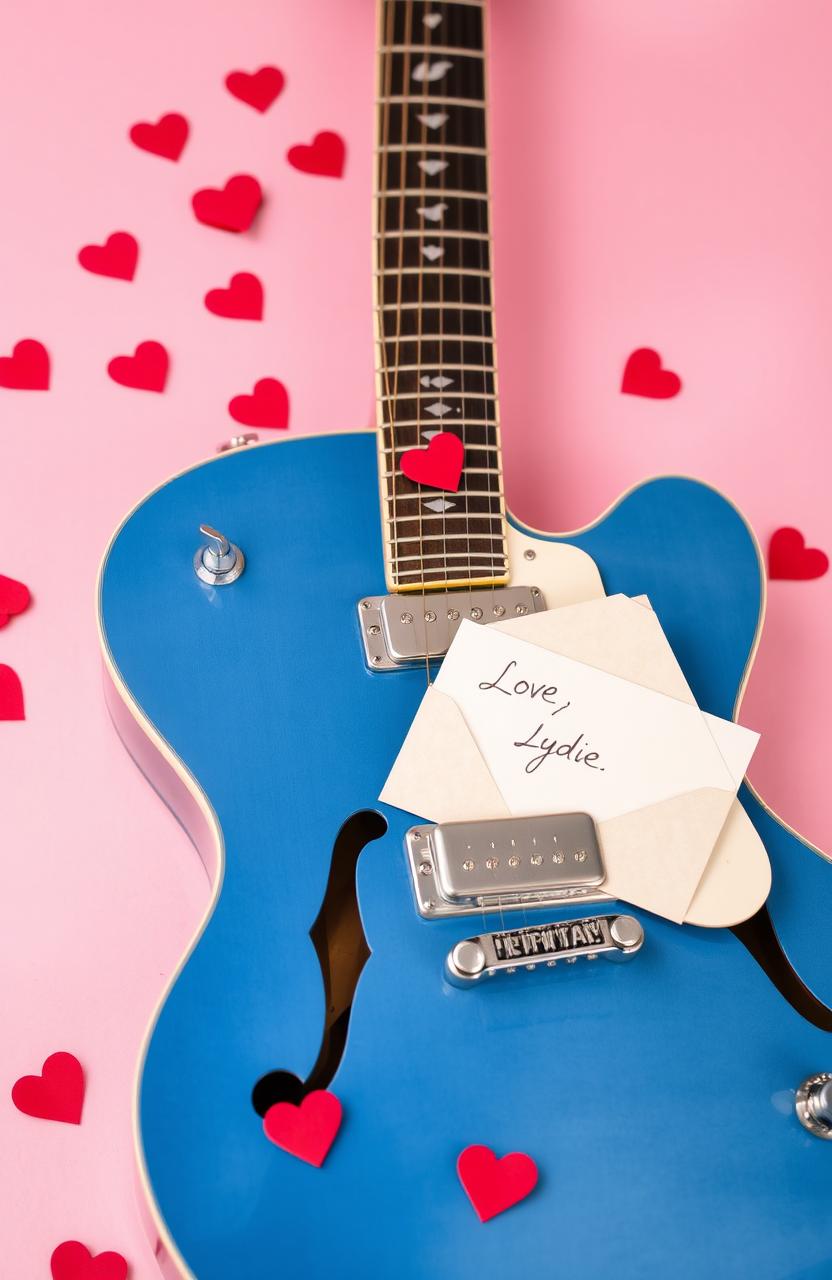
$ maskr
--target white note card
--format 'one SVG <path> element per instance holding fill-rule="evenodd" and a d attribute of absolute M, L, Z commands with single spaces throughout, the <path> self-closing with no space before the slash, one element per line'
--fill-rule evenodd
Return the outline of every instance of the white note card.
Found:
<path fill-rule="evenodd" d="M 758 734 L 730 722 L 718 722 L 721 749 L 700 708 L 498 630 L 463 621 L 436 679 L 434 687 L 455 701 L 510 812 L 521 815 L 584 810 L 600 822 L 705 787 L 734 793 L 757 744 Z"/>

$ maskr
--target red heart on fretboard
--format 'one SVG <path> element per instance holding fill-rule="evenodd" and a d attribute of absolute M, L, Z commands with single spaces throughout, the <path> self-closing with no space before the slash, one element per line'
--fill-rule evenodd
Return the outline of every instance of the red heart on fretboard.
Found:
<path fill-rule="evenodd" d="M 93 274 L 130 281 L 134 278 L 138 257 L 138 243 L 131 234 L 124 232 L 116 232 L 111 234 L 103 245 L 88 245 L 79 250 L 78 257 L 80 265 Z"/>
<path fill-rule="evenodd" d="M 299 144 L 290 148 L 287 154 L 287 159 L 292 166 L 303 172 L 316 175 L 340 178 L 344 172 L 346 149 L 343 139 L 336 133 L 331 131 L 323 131 L 316 134 L 311 144 Z"/>
<path fill-rule="evenodd" d="M 108 373 L 112 380 L 126 387 L 162 393 L 165 387 L 168 373 L 169 361 L 167 351 L 159 342 L 147 341 L 138 345 L 133 356 L 122 355 L 113 358 L 108 365 Z"/>
<path fill-rule="evenodd" d="M 54 1250 L 51 1259 L 51 1269 L 53 1280 L 126 1280 L 128 1272 L 128 1263 L 122 1255 L 112 1251 L 92 1255 L 85 1245 L 77 1241 L 65 1241 Z"/>
<path fill-rule="evenodd" d="M 9 621 L 10 617 L 21 613 L 27 609 L 31 601 L 31 596 L 28 588 L 25 584 L 0 574 L 0 628 L 4 627 Z"/>
<path fill-rule="evenodd" d="M 271 66 L 265 66 L 253 73 L 235 71 L 228 74 L 225 80 L 226 87 L 232 95 L 261 112 L 266 111 L 281 93 L 285 83 L 285 77 L 279 69 Z"/>
<path fill-rule="evenodd" d="M 286 429 L 289 423 L 289 401 L 288 392 L 281 382 L 273 378 L 263 378 L 256 383 L 252 395 L 240 395 L 233 397 L 228 406 L 230 415 L 243 425 L 273 429 Z"/>
<path fill-rule="evenodd" d="M 211 290 L 205 295 L 205 306 L 212 313 L 222 317 L 255 320 L 261 320 L 263 315 L 263 288 L 258 278 L 250 273 L 238 273 L 231 277 L 228 289 L 219 288 Z"/>
<path fill-rule="evenodd" d="M 222 189 L 207 188 L 196 192 L 192 198 L 192 205 L 196 219 L 206 225 L 241 234 L 249 229 L 262 202 L 262 190 L 257 179 L 249 175 L 235 175 L 228 180 Z"/>
<path fill-rule="evenodd" d="M 771 538 L 769 546 L 769 578 L 785 580 L 811 580 L 825 575 L 829 567 L 829 558 L 821 549 L 806 547 L 803 534 L 795 528 L 784 527 L 775 531 Z"/>
<path fill-rule="evenodd" d="M 178 162 L 188 138 L 189 128 L 187 118 L 177 113 L 170 113 L 161 117 L 157 123 L 140 122 L 131 127 L 129 135 L 132 142 L 139 148 L 158 156 Z"/>
<path fill-rule="evenodd" d="M 464 446 L 458 436 L 448 432 L 443 432 L 433 436 L 426 448 L 409 450 L 403 453 L 401 460 L 401 468 L 404 475 L 417 483 L 441 490 L 456 492 L 459 487 L 464 461 Z"/>
<path fill-rule="evenodd" d="M 280 1102 L 271 1106 L 264 1115 L 263 1125 L 265 1134 L 274 1144 L 300 1159 L 316 1167 L 322 1165 L 336 1137 L 342 1121 L 342 1106 L 337 1096 L 326 1090 L 316 1090 L 307 1095 L 298 1106 L 288 1102 Z"/>
<path fill-rule="evenodd" d="M 662 367 L 660 355 L 654 350 L 649 348 L 641 348 L 632 352 L 627 361 L 623 374 L 621 388 L 622 393 L 651 398 L 671 398 L 679 392 L 682 384 L 679 375 Z"/>
<path fill-rule="evenodd" d="M 50 378 L 50 362 L 47 350 L 38 340 L 24 339 L 15 344 L 11 356 L 0 357 L 0 387 L 21 390 L 45 390 L 49 388 Z"/>
<path fill-rule="evenodd" d="M 523 1153 L 512 1153 L 498 1159 L 491 1149 L 482 1145 L 472 1145 L 462 1151 L 457 1162 L 458 1176 L 481 1222 L 485 1222 L 516 1204 L 530 1194 L 539 1179 L 535 1160 Z"/>

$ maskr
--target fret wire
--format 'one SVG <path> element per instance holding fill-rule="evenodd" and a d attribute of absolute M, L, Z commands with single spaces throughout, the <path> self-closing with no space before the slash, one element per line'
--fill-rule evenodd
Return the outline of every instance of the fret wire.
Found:
<path fill-rule="evenodd" d="M 390 557 L 393 562 L 400 563 L 417 561 L 421 563 L 425 561 L 440 560 L 444 561 L 444 567 L 450 567 L 454 559 L 462 561 L 467 564 L 494 565 L 504 562 L 505 556 L 501 554 L 492 555 L 480 553 L 473 553 L 469 556 L 463 556 L 459 553 L 450 553 L 451 559 L 447 559 L 443 552 L 429 553 L 423 556 L 400 556 L 394 555 Z"/>
<path fill-rule="evenodd" d="M 421 334 L 421 342 L 455 341 L 460 343 L 465 342 L 476 344 L 484 342 L 495 343 L 494 335 L 472 337 L 473 335 Z M 379 345 L 396 341 L 395 336 L 385 336 L 376 340 Z M 399 344 L 414 341 L 414 335 L 402 335 Z M 419 369 L 422 365 L 413 365 L 409 366 L 393 366 L 402 370 L 406 368 Z M 458 367 L 478 369 L 480 366 L 463 365 Z M 491 369 L 496 372 L 491 366 L 481 366 L 485 369 Z M 439 367 L 437 363 L 426 367 Z M 435 304 L 430 309 L 437 310 Z"/>
<path fill-rule="evenodd" d="M 483 100 L 471 99 L 448 96 L 438 96 L 430 95 L 427 101 L 421 96 L 403 95 L 391 95 L 376 98 L 376 105 L 395 105 L 416 104 L 430 108 L 434 106 L 459 106 L 484 111 L 486 104 Z"/>
<path fill-rule="evenodd" d="M 373 239 L 380 240 L 394 238 L 415 239 L 427 236 L 439 238 L 452 238 L 477 241 L 483 243 L 489 242 L 493 239 L 490 233 L 476 233 L 464 231 L 457 231 L 441 229 L 426 228 L 417 230 L 391 231 L 374 233 Z"/>
<path fill-rule="evenodd" d="M 500 468 L 483 467 L 485 468 L 465 468 L 465 475 L 484 475 L 489 474 L 500 475 Z M 383 474 L 385 479 L 389 478 L 397 473 L 394 471 L 385 471 Z M 388 449 L 386 452 L 390 452 Z M 428 491 L 433 492 L 433 490 Z"/>
<path fill-rule="evenodd" d="M 468 199 L 489 202 L 489 194 L 455 189 L 428 188 L 424 189 L 416 188 L 405 188 L 403 189 L 387 189 L 383 191 L 375 189 L 373 194 L 376 199 L 392 196 L 412 196 L 425 199 L 439 196 L 443 198 Z M 426 234 L 429 234 L 429 229 L 426 229 Z"/>
<path fill-rule="evenodd" d="M 455 520 L 469 518 L 475 520 L 479 519 L 488 521 L 501 520 L 501 512 L 472 512 L 468 513 L 458 512 L 437 512 L 424 517 L 428 520 Z M 391 522 L 404 521 L 417 521 L 417 515 L 397 515 L 389 517 Z M 485 491 L 481 494 L 473 494 L 469 496 L 497 497 L 501 495 Z M 401 495 L 399 500 L 405 500 Z"/>
<path fill-rule="evenodd" d="M 489 373 L 496 374 L 496 368 L 492 366 L 464 364 L 447 364 L 443 363 L 441 367 L 446 370 L 465 371 L 475 373 Z M 401 372 L 429 372 L 434 369 L 439 369 L 441 364 L 437 363 L 402 365 L 394 366 Z M 381 371 L 378 366 L 376 372 Z"/>
<path fill-rule="evenodd" d="M 388 303 L 375 307 L 376 311 L 388 311 L 392 310 L 401 311 L 428 310 L 453 311 L 469 311 L 479 313 L 491 313 L 494 309 L 492 304 L 441 303 L 437 302 L 408 302 L 399 304 L 395 303 Z M 439 335 L 444 340 L 461 335 Z M 466 335 L 476 341 L 480 339 L 472 335 Z M 422 335 L 404 335 L 412 337 L 422 337 Z"/>
<path fill-rule="evenodd" d="M 395 424 L 396 428 L 415 427 L 432 430 L 437 429 L 441 420 L 433 417 L 428 419 L 408 420 L 397 420 Z M 474 420 L 466 419 L 464 425 L 471 426 L 484 426 L 495 427 L 499 424 L 494 420 L 482 419 Z M 397 445 L 392 452 L 400 452 L 409 451 L 414 445 Z M 496 449 L 496 445 L 480 445 L 472 444 L 467 447 L 474 449 Z M 389 429 L 390 423 L 384 423 L 383 428 Z M 460 421 L 458 425 L 463 425 Z"/>
<path fill-rule="evenodd" d="M 376 154 L 400 154 L 419 151 L 440 151 L 452 154 L 484 156 L 489 156 L 488 148 L 472 147 L 428 141 L 423 143 L 381 145 L 373 149 Z"/>
<path fill-rule="evenodd" d="M 462 267 L 425 267 L 417 266 L 402 268 L 383 268 L 372 273 L 377 277 L 396 276 L 414 276 L 418 275 L 422 277 L 457 276 L 469 276 L 473 278 L 491 278 L 491 270 L 473 269 Z M 437 301 L 420 304 L 428 308 L 443 308 L 453 304 Z"/>
<path fill-rule="evenodd" d="M 408 537 L 398 537 L 394 539 L 386 539 L 391 547 L 398 547 L 410 542 L 421 544 L 428 542 L 440 542 L 447 543 L 449 539 L 446 533 L 427 535 L 415 535 Z M 475 540 L 500 543 L 503 548 L 506 541 L 502 534 L 472 534 L 471 538 Z"/>
<path fill-rule="evenodd" d="M 496 401 L 498 397 L 495 393 L 464 391 L 454 391 L 433 389 L 433 393 L 442 399 L 471 399 Z M 397 396 L 384 395 L 380 398 L 384 401 L 390 401 L 415 398 L 415 394 L 403 393 Z M 484 425 L 483 420 L 479 420 L 466 418 L 466 422 L 470 425 Z M 397 421 L 396 426 L 412 424 L 404 421 Z M 421 420 L 411 420 L 413 425 L 421 425 Z M 425 387 L 423 390 L 425 395 L 432 394 Z M 494 425 L 493 420 L 488 420 L 488 425 Z M 418 369 L 427 368 L 430 366 L 417 366 Z M 450 368 L 451 366 L 441 366 Z"/>
<path fill-rule="evenodd" d="M 419 53 L 430 53 L 443 55 L 483 59 L 485 51 L 456 46 L 425 45 L 413 44 L 409 45 L 386 45 L 379 48 L 378 52 L 384 54 Z"/>

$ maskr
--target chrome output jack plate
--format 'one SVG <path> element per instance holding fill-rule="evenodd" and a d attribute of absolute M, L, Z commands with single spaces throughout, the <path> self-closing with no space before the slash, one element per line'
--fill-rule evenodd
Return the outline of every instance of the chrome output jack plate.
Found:
<path fill-rule="evenodd" d="M 797 1116 L 804 1128 L 815 1136 L 828 1140 L 832 1139 L 832 1073 L 824 1072 L 812 1076 L 803 1081 L 796 1091 L 795 1100 L 795 1108 Z"/>

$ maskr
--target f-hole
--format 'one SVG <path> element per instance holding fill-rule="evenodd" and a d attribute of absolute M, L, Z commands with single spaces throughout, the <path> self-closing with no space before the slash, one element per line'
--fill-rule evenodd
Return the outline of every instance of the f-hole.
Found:
<path fill-rule="evenodd" d="M 254 1110 L 262 1117 L 273 1104 L 282 1101 L 298 1104 L 307 1093 L 324 1088 L 332 1081 L 343 1056 L 354 995 L 361 973 L 370 953 L 359 913 L 356 883 L 356 870 L 359 857 L 366 845 L 387 833 L 387 823 L 381 814 L 372 810 L 361 810 L 352 815 L 342 824 L 334 843 L 328 880 L 319 912 L 309 931 L 319 961 L 325 994 L 325 1013 L 321 1044 L 317 1059 L 305 1082 L 287 1070 L 273 1071 L 262 1077 L 251 1092 Z"/>

